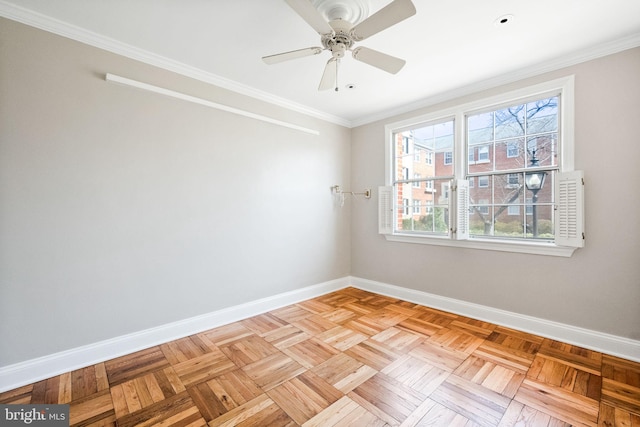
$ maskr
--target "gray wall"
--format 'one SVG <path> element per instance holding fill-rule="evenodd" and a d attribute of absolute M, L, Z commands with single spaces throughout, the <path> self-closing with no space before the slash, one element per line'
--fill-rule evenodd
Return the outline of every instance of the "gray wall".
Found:
<path fill-rule="evenodd" d="M 389 242 L 377 233 L 377 212 L 374 205 L 355 205 L 352 212 L 352 275 L 417 290 L 629 338 L 640 339 L 640 240 L 636 224 L 640 205 L 638 186 L 640 182 L 640 141 L 637 123 L 640 116 L 640 49 L 637 48 L 527 80 L 522 84 L 532 84 L 575 73 L 575 167 L 585 172 L 586 226 L 586 247 L 575 252 L 571 258 L 562 258 Z M 499 88 L 353 129 L 352 141 L 352 182 L 355 187 L 384 185 L 384 124 L 442 108 L 448 105 L 470 101 L 516 87 L 508 85 Z"/>
<path fill-rule="evenodd" d="M 257 299 L 347 276 L 350 272 L 350 205 L 336 209 L 329 189 L 332 184 L 350 185 L 350 130 L 302 115 L 0 18 L 0 344 L 0 366 L 7 365 L 213 311 Z M 316 136 L 104 81 L 106 71 L 321 131 Z"/>

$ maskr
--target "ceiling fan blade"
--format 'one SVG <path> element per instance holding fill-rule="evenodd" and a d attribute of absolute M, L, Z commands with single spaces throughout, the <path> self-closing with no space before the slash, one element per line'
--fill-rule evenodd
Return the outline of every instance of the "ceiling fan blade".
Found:
<path fill-rule="evenodd" d="M 357 41 L 363 40 L 412 16 L 417 12 L 411 0 L 395 0 L 374 14 L 355 26 L 351 31 L 352 38 Z"/>
<path fill-rule="evenodd" d="M 328 90 L 335 87 L 337 76 L 338 58 L 332 57 L 327 63 L 324 70 L 318 89 L 320 91 Z"/>
<path fill-rule="evenodd" d="M 321 35 L 328 34 L 332 34 L 333 30 L 322 15 L 313 5 L 309 0 L 285 0 L 288 5 L 299 15 L 316 31 Z"/>
<path fill-rule="evenodd" d="M 290 60 L 304 57 L 314 55 L 320 54 L 323 49 L 319 47 L 310 47 L 306 48 L 292 51 L 271 55 L 262 57 L 262 59 L 265 63 L 270 65 Z"/>
<path fill-rule="evenodd" d="M 390 73 L 395 74 L 401 70 L 406 63 L 406 61 L 402 59 L 388 55 L 378 51 L 364 47 L 355 48 L 352 53 L 353 58 L 357 60 L 365 63 Z"/>

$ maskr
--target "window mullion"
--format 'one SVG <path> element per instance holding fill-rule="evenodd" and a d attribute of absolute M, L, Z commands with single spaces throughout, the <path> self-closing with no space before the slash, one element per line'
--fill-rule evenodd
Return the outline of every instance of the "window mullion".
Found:
<path fill-rule="evenodd" d="M 467 170 L 468 154 L 468 148 L 466 144 L 466 140 L 465 133 L 466 129 L 464 112 L 461 111 L 456 114 L 454 122 L 454 179 L 464 179 Z"/>

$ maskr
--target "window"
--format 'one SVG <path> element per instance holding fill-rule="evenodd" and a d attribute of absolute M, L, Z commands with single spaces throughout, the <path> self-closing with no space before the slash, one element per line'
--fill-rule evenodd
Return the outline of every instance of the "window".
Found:
<path fill-rule="evenodd" d="M 508 142 L 506 145 L 506 154 L 507 158 L 509 158 L 518 157 L 520 153 L 519 146 L 516 142 Z"/>
<path fill-rule="evenodd" d="M 576 248 L 583 246 L 582 219 L 581 173 L 568 174 L 573 171 L 573 76 L 466 104 L 387 126 L 387 174 L 390 187 L 380 187 L 389 194 L 380 198 L 390 204 L 388 209 L 381 208 L 381 231 L 388 240 L 564 256 L 570 256 Z M 415 156 L 400 155 L 406 137 L 424 149 L 428 162 L 418 165 Z M 426 214 L 408 217 L 408 206 L 427 206 Z M 433 188 L 433 192 L 411 192 L 411 185 L 423 181 L 426 189 Z M 580 224 L 569 233 L 562 231 L 568 220 L 569 215 Z M 540 188 L 533 187 L 528 179 L 533 173 L 540 174 L 536 181 L 543 183 Z M 404 169 L 421 170 L 410 182 Z M 566 198 L 566 191 L 577 191 L 578 197 Z M 429 156 L 432 152 L 436 161 L 429 165 Z"/>
<path fill-rule="evenodd" d="M 426 164 L 428 165 L 432 165 L 433 163 L 433 152 L 431 151 L 426 151 Z"/>
<path fill-rule="evenodd" d="M 420 180 L 421 176 L 419 173 L 414 173 L 414 180 L 413 184 L 412 184 L 414 188 L 420 188 L 421 184 Z"/>
<path fill-rule="evenodd" d="M 516 173 L 509 173 L 507 176 L 507 188 L 514 188 L 518 187 L 520 182 L 519 177 L 520 175 Z"/>
<path fill-rule="evenodd" d="M 478 148 L 478 162 L 489 162 L 489 146 L 482 146 Z"/>
<path fill-rule="evenodd" d="M 444 165 L 451 165 L 453 161 L 453 153 L 450 151 L 448 151 L 444 153 Z"/>

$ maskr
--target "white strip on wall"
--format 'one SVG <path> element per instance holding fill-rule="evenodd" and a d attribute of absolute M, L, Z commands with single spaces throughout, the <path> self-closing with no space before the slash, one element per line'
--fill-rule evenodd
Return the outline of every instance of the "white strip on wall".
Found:
<path fill-rule="evenodd" d="M 108 82 L 121 84 L 170 97 L 224 111 L 288 128 L 315 135 L 319 135 L 319 131 L 276 119 L 217 103 L 207 100 L 182 93 L 134 80 L 109 73 L 107 73 L 104 79 Z"/>

